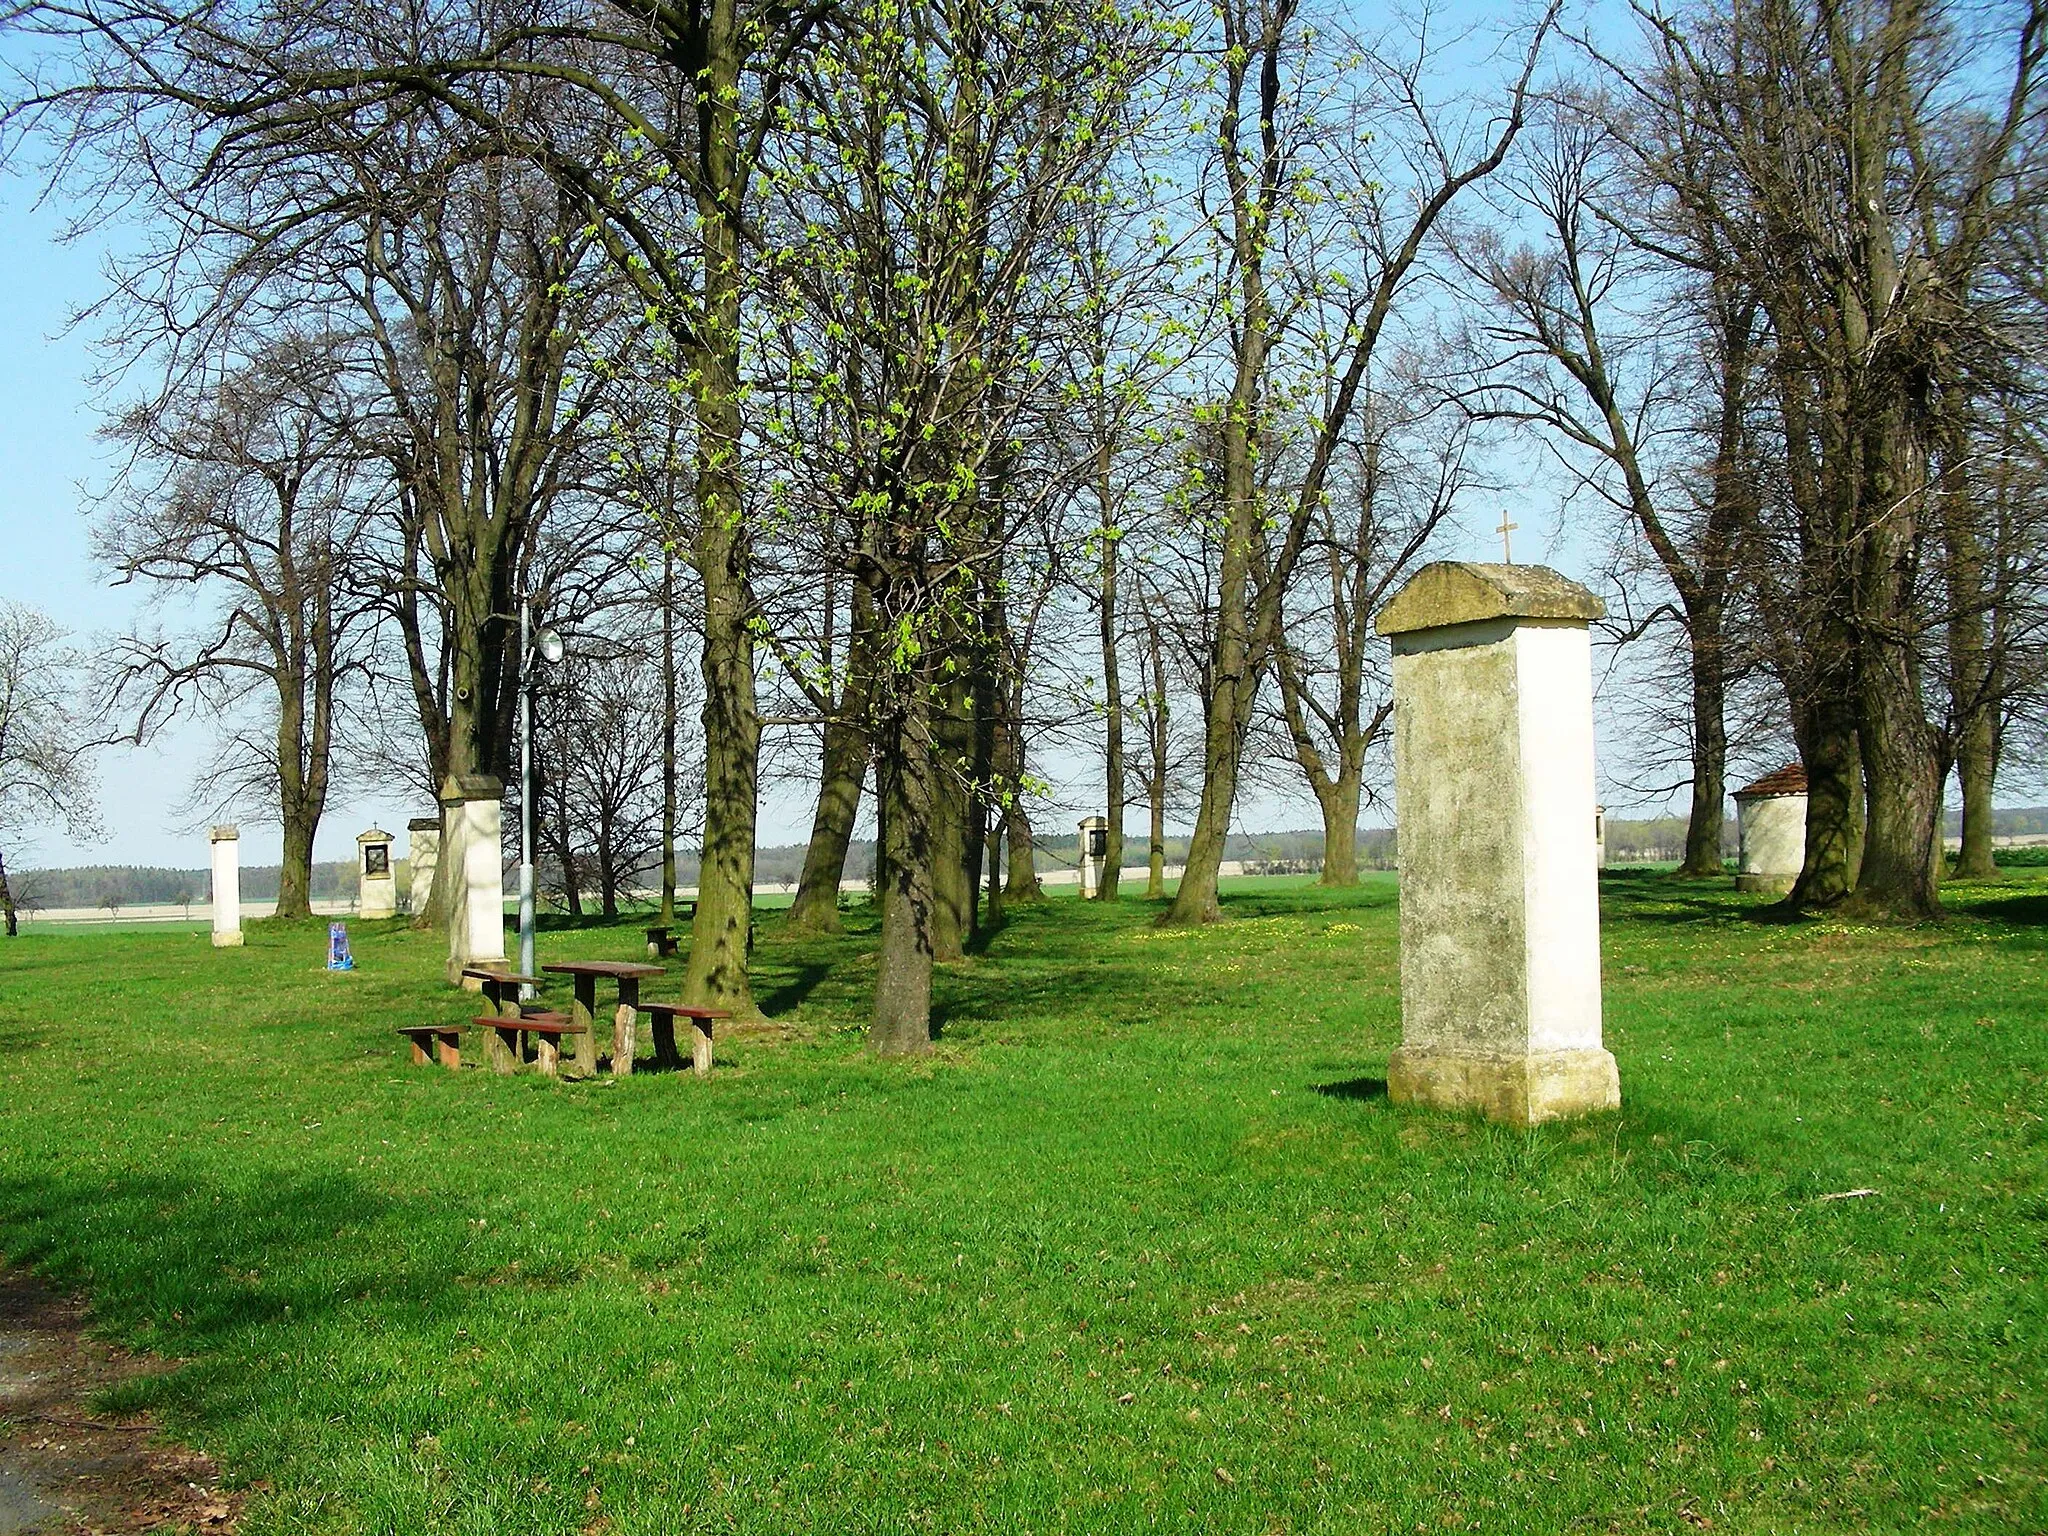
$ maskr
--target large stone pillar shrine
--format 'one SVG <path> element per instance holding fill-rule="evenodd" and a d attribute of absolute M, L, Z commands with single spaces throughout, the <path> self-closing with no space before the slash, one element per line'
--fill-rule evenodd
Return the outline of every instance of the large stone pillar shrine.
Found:
<path fill-rule="evenodd" d="M 1375 627 L 1393 643 L 1403 1039 L 1388 1066 L 1392 1099 L 1481 1113 L 1517 1125 L 1619 1106 L 1618 1069 L 1602 1042 L 1594 759 L 1589 623 L 1604 607 L 1587 589 L 1544 567 L 1442 562 L 1422 568 L 1383 609 Z"/>

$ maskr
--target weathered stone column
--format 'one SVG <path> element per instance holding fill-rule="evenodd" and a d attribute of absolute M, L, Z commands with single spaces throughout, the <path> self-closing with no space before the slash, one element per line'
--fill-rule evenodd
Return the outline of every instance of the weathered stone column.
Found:
<path fill-rule="evenodd" d="M 1544 567 L 1439 562 L 1422 568 L 1383 609 L 1375 627 L 1393 642 L 1403 1041 L 1388 1063 L 1389 1097 L 1521 1124 L 1619 1106 L 1617 1065 L 1602 1044 L 1594 766 L 1589 622 L 1605 611 L 1593 593 Z"/>
<path fill-rule="evenodd" d="M 441 821 L 436 817 L 411 819 L 408 823 L 408 911 L 416 916 L 425 911 L 430 901 L 441 839 Z"/>
<path fill-rule="evenodd" d="M 365 919 L 389 918 L 396 914 L 396 882 L 391 860 L 392 836 L 375 827 L 358 835 L 359 915 Z"/>
<path fill-rule="evenodd" d="M 212 944 L 216 947 L 235 947 L 244 945 L 240 911 L 239 876 L 239 833 L 236 825 L 214 826 L 210 832 L 212 899 Z"/>
<path fill-rule="evenodd" d="M 445 845 L 439 855 L 448 863 L 450 876 L 448 980 L 459 983 L 464 967 L 505 965 L 502 827 L 503 783 L 490 775 L 450 776 L 441 789 Z"/>

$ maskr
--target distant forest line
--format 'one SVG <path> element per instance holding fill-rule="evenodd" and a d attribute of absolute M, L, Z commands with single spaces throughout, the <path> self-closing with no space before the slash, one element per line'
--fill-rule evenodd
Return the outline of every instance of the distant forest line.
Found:
<path fill-rule="evenodd" d="M 16 881 L 17 899 L 25 910 L 115 906 L 205 904 L 211 899 L 209 871 L 142 866 L 93 865 L 28 871 Z M 1325 835 L 1320 828 L 1230 834 L 1225 857 L 1278 873 L 1319 870 Z M 1683 856 L 1687 818 L 1674 816 L 1644 819 L 1610 819 L 1607 824 L 1609 862 L 1663 862 Z M 801 874 L 806 847 L 801 843 L 759 849 L 757 857 L 756 887 L 795 885 Z M 353 860 L 314 863 L 311 895 L 315 901 L 347 900 L 356 893 Z M 1997 837 L 2048 836 L 2048 806 L 1997 810 L 1993 827 Z M 1393 869 L 1396 862 L 1396 838 L 1391 829 L 1360 829 L 1357 858 L 1362 869 Z M 1042 874 L 1076 867 L 1079 834 L 1035 839 L 1035 863 Z M 276 900 L 281 868 L 262 864 L 241 868 L 242 897 L 253 904 Z M 850 847 L 846 866 L 851 879 L 872 877 L 873 844 L 858 839 Z M 699 873 L 695 855 L 679 853 L 678 882 L 694 886 Z M 1186 858 L 1187 836 L 1168 836 L 1164 856 L 1170 867 Z M 1135 839 L 1126 844 L 1126 867 L 1143 867 L 1146 845 Z M 1723 845 L 1731 858 L 1736 850 L 1736 822 L 1728 820 Z M 644 888 L 658 883 L 658 869 L 649 869 L 634 884 Z M 1959 813 L 1949 814 L 1947 831 L 1954 836 L 1959 831 Z M 542 885 L 550 885 L 548 868 L 542 868 Z"/>

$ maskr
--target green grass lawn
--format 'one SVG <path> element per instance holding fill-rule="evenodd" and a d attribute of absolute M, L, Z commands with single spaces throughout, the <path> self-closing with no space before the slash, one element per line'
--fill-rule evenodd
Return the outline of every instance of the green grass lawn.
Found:
<path fill-rule="evenodd" d="M 565 1083 L 408 1067 L 394 1024 L 470 1012 L 439 980 L 436 944 L 397 925 L 351 923 L 358 972 L 324 973 L 325 923 L 251 926 L 246 949 L 212 951 L 203 932 L 35 933 L 0 947 L 0 1253 L 87 1293 L 116 1337 L 190 1362 L 112 1405 L 151 1408 L 253 1489 L 246 1532 L 1184 1532 L 2028 1530 L 2048 1526 L 2048 963 L 2048 878 L 1950 891 L 1957 918 L 1935 932 L 1760 923 L 1748 898 L 1637 873 L 1606 880 L 1606 1026 L 1627 1105 L 1619 1115 L 1524 1133 L 1389 1105 L 1380 1079 L 1399 1030 L 1393 884 L 1336 895 L 1293 880 L 1240 884 L 1213 932 L 1158 931 L 1138 899 L 1106 911 L 1068 898 L 1019 913 L 978 958 L 941 976 L 942 1040 L 928 1064 L 877 1064 L 861 1054 L 873 935 L 790 943 L 766 915 L 756 956 L 760 1000 L 786 1028 L 719 1042 L 719 1073 Z M 637 954 L 638 920 L 542 933 L 541 960 Z"/>

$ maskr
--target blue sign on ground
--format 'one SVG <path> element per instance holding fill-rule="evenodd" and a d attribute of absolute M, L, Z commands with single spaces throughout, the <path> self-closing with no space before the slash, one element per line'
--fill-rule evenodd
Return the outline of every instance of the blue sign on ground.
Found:
<path fill-rule="evenodd" d="M 346 924 L 342 922 L 332 922 L 329 931 L 329 955 L 327 965 L 328 970 L 354 970 Z"/>

